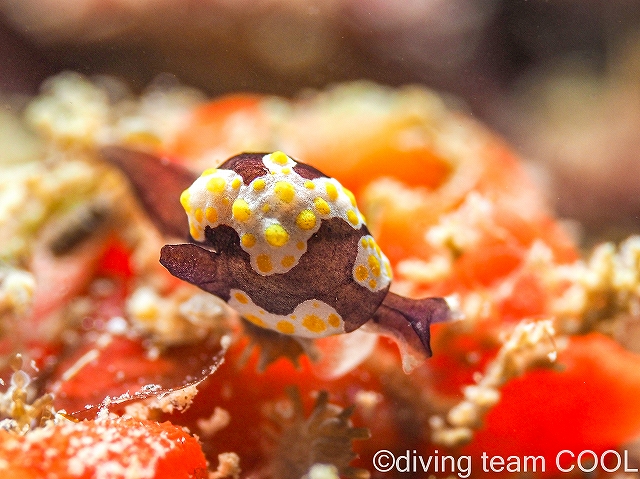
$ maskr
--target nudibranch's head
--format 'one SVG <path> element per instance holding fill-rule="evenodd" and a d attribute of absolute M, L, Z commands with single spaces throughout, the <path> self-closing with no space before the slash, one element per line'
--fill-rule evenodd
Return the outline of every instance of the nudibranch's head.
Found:
<path fill-rule="evenodd" d="M 336 180 L 277 151 L 270 154 L 243 154 L 232 158 L 216 168 L 207 170 L 182 194 L 180 200 L 188 216 L 190 234 L 194 240 L 214 247 L 219 255 L 233 256 L 229 269 L 228 289 L 218 293 L 245 317 L 256 324 L 289 334 L 308 337 L 319 337 L 353 330 L 368 320 L 384 298 L 389 288 L 392 274 L 389 262 L 367 230 L 364 217 L 359 211 L 353 194 Z M 233 237 L 222 245 L 220 236 Z"/>

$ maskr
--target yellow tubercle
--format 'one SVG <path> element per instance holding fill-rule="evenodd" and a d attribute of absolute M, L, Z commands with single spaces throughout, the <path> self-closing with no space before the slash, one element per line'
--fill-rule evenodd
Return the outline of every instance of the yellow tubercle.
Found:
<path fill-rule="evenodd" d="M 216 209 L 212 207 L 207 207 L 205 211 L 205 218 L 206 218 L 208 222 L 213 224 L 217 222 L 218 217 Z"/>
<path fill-rule="evenodd" d="M 295 263 L 295 257 L 290 255 L 286 256 L 281 260 L 282 267 L 289 268 Z"/>
<path fill-rule="evenodd" d="M 190 204 L 189 206 L 190 198 L 190 192 L 188 188 L 181 193 L 180 200 L 180 202 L 184 209 L 188 212 L 190 209 Z"/>
<path fill-rule="evenodd" d="M 232 206 L 232 214 L 235 219 L 242 222 L 247 221 L 251 215 L 251 211 L 249 205 L 245 200 L 241 199 L 236 199 Z"/>
<path fill-rule="evenodd" d="M 217 168 L 210 168 L 206 169 L 202 172 L 201 177 L 208 176 L 216 173 L 217 172 Z"/>
<path fill-rule="evenodd" d="M 235 293 L 234 297 L 241 303 L 243 304 L 247 304 L 249 301 L 249 299 L 244 294 L 240 293 Z"/>
<path fill-rule="evenodd" d="M 305 328 L 314 333 L 320 333 L 327 329 L 327 325 L 321 318 L 314 314 L 310 314 L 303 317 L 302 324 Z"/>
<path fill-rule="evenodd" d="M 352 206 L 355 207 L 357 206 L 355 197 L 353 193 L 349 190 L 347 188 L 343 187 L 343 191 L 347 196 L 349 199 Z"/>
<path fill-rule="evenodd" d="M 325 186 L 325 189 L 328 196 L 331 201 L 336 201 L 338 198 L 338 193 L 337 189 L 333 183 L 332 183 L 327 182 Z"/>
<path fill-rule="evenodd" d="M 340 318 L 338 315 L 331 313 L 328 317 L 328 322 L 331 327 L 337 328 L 340 324 Z"/>
<path fill-rule="evenodd" d="M 316 217 L 314 213 L 309 210 L 302 210 L 298 215 L 296 219 L 296 224 L 300 229 L 305 230 L 309 230 L 314 228 L 316 224 Z"/>
<path fill-rule="evenodd" d="M 201 231 L 197 228 L 195 224 L 190 224 L 190 234 L 193 238 L 198 240 L 201 239 Z"/>
<path fill-rule="evenodd" d="M 216 177 L 212 177 L 207 183 L 206 187 L 210 192 L 215 193 L 221 193 L 225 190 L 226 186 L 226 180 L 222 178 Z"/>
<path fill-rule="evenodd" d="M 294 334 L 295 332 L 295 326 L 289 322 L 285 320 L 280 320 L 276 325 L 276 330 L 284 334 Z"/>
<path fill-rule="evenodd" d="M 286 154 L 281 151 L 276 151 L 271 154 L 271 159 L 274 163 L 279 165 L 282 166 L 286 165 L 288 163 L 289 159 Z"/>
<path fill-rule="evenodd" d="M 285 181 L 278 181 L 275 185 L 274 192 L 277 198 L 281 201 L 285 203 L 290 203 L 294 200 L 295 196 L 295 189 L 293 185 L 289 182 Z"/>
<path fill-rule="evenodd" d="M 329 205 L 324 199 L 320 197 L 316 197 L 314 200 L 314 206 L 316 210 L 319 214 L 323 215 L 327 215 L 331 213 L 331 209 Z"/>
<path fill-rule="evenodd" d="M 266 184 L 265 180 L 261 178 L 257 178 L 252 182 L 252 186 L 255 191 L 261 191 L 265 189 Z"/>
<path fill-rule="evenodd" d="M 369 273 L 367 267 L 363 265 L 358 265 L 355 270 L 355 278 L 359 281 L 363 282 L 362 281 L 366 280 L 369 275 Z"/>
<path fill-rule="evenodd" d="M 244 316 L 247 320 L 256 325 L 263 328 L 267 326 L 266 325 L 263 320 L 254 315 L 247 315 L 245 316 Z"/>
<path fill-rule="evenodd" d="M 255 236 L 249 233 L 245 233 L 241 238 L 241 242 L 243 246 L 249 248 L 253 247 L 256 243 L 256 239 Z"/>
<path fill-rule="evenodd" d="M 278 247 L 284 246 L 288 242 L 289 238 L 289 234 L 281 225 L 276 223 L 268 226 L 265 231 L 265 239 L 271 246 Z"/>
<path fill-rule="evenodd" d="M 256 262 L 259 270 L 263 273 L 269 273 L 273 268 L 271 261 L 271 259 L 268 255 L 262 254 L 263 255 L 258 255 L 256 258 Z"/>
<path fill-rule="evenodd" d="M 381 271 L 380 267 L 380 263 L 378 259 L 373 255 L 369 255 L 368 258 L 368 264 L 371 271 L 374 276 L 379 276 Z"/>
<path fill-rule="evenodd" d="M 358 224 L 359 220 L 359 218 L 357 214 L 354 210 L 350 209 L 346 213 L 348 221 L 354 226 Z"/>

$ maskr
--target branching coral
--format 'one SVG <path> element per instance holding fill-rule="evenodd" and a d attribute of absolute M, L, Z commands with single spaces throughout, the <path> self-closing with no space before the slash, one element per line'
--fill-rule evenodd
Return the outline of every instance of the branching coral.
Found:
<path fill-rule="evenodd" d="M 607 329 L 605 325 L 609 320 L 618 318 L 622 315 L 630 315 L 637 318 L 640 313 L 640 236 L 631 236 L 619 245 L 617 249 L 613 243 L 602 243 L 595 248 L 587 261 L 579 261 L 571 265 L 557 268 L 552 272 L 555 282 L 568 281 L 572 285 L 553 303 L 553 308 L 560 321 L 561 329 L 568 333 Z"/>

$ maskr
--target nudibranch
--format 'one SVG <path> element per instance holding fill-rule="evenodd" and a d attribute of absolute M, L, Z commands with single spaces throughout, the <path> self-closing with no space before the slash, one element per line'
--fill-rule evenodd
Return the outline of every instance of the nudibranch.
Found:
<path fill-rule="evenodd" d="M 215 168 L 207 169 L 198 177 L 176 164 L 160 161 L 151 155 L 113 147 L 103 150 L 104 156 L 124 170 L 131 180 L 146 208 L 163 233 L 188 237 L 189 243 L 164 245 L 159 261 L 174 275 L 222 299 L 252 324 L 286 335 L 304 338 L 316 338 L 350 332 L 371 321 L 430 355 L 429 324 L 449 318 L 449 308 L 443 298 L 410 299 L 389 292 L 393 268 L 368 230 L 353 194 L 335 179 L 278 151 L 271 153 L 244 153 L 231 158 Z M 180 221 L 175 220 L 180 205 L 184 210 Z M 156 177 L 159 183 L 155 189 L 149 186 Z"/>

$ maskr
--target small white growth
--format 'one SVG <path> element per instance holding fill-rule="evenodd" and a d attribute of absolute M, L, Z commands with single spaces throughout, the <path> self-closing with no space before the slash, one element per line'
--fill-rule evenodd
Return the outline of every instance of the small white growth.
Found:
<path fill-rule="evenodd" d="M 239 479 L 241 470 L 240 467 L 240 458 L 236 453 L 230 452 L 226 452 L 218 455 L 218 465 L 217 470 L 209 473 L 209 479 L 230 479 L 228 478 Z"/>
<path fill-rule="evenodd" d="M 10 311 L 18 315 L 25 314 L 32 304 L 35 287 L 35 279 L 32 273 L 26 271 L 13 268 L 8 268 L 0 267 L 0 312 Z"/>
<path fill-rule="evenodd" d="M 322 464 L 319 463 L 312 465 L 308 472 L 302 479 L 339 479 L 339 474 L 337 469 L 334 465 L 330 464 Z"/>
<path fill-rule="evenodd" d="M 129 326 L 127 322 L 123 317 L 119 316 L 114 316 L 107 322 L 106 327 L 107 332 L 113 335 L 123 335 L 127 333 L 129 329 Z"/>
<path fill-rule="evenodd" d="M 219 431 L 228 426 L 231 420 L 231 417 L 228 411 L 219 407 L 215 407 L 214 411 L 209 418 L 199 418 L 196 422 L 199 429 L 204 437 L 212 437 Z"/>

